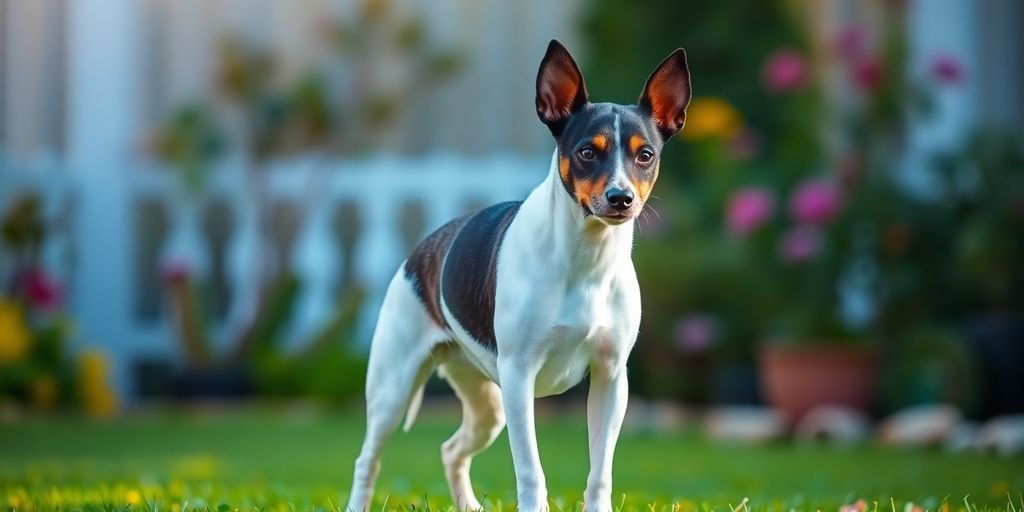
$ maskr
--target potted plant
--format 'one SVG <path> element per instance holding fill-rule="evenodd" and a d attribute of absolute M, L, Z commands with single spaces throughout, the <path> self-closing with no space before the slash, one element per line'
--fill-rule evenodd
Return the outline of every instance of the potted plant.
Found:
<path fill-rule="evenodd" d="M 757 351 L 763 397 L 767 403 L 783 411 L 794 421 L 818 405 L 840 405 L 867 411 L 872 404 L 878 357 L 869 334 L 845 315 L 844 282 L 847 278 L 851 262 L 849 236 L 854 212 L 844 209 L 844 193 L 836 179 L 828 176 L 814 176 L 797 183 L 789 193 L 787 215 L 776 212 L 775 197 L 785 195 L 763 185 L 738 189 L 726 205 L 726 224 L 733 235 L 734 250 L 745 254 L 746 266 L 735 269 L 741 275 L 756 275 L 762 288 L 754 293 L 766 296 L 760 320 L 762 342 Z"/>

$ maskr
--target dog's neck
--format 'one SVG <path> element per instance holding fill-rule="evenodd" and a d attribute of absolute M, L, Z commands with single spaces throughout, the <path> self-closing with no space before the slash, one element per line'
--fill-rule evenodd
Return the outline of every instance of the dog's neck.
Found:
<path fill-rule="evenodd" d="M 573 274 L 585 275 L 593 273 L 611 275 L 610 268 L 630 260 L 635 222 L 631 220 L 619 225 L 608 225 L 592 215 L 585 214 L 582 208 L 567 192 L 561 181 L 558 169 L 558 153 L 557 148 L 554 153 L 548 175 L 544 181 L 531 193 L 522 206 L 520 215 L 524 214 L 532 216 L 530 226 L 534 232 L 531 239 L 535 249 L 545 255 L 554 264 L 562 264 Z"/>

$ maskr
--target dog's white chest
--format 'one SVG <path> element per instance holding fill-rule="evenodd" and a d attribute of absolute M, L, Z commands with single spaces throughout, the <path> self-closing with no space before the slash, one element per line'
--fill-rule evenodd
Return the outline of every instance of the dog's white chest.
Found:
<path fill-rule="evenodd" d="M 595 285 L 581 287 L 570 290 L 547 332 L 545 339 L 539 340 L 538 351 L 544 355 L 536 382 L 536 396 L 545 396 L 562 393 L 582 380 L 591 364 L 605 353 L 604 348 L 615 339 L 613 320 L 615 319 L 614 306 L 617 302 L 608 287 Z"/>

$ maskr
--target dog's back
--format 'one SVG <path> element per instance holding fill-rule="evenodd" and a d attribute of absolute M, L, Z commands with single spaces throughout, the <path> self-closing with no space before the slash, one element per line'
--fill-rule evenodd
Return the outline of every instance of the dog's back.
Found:
<path fill-rule="evenodd" d="M 521 200 L 497 204 L 453 220 L 430 235 L 414 249 L 404 265 L 406 278 L 411 281 L 416 292 L 434 322 L 443 329 L 450 330 L 451 326 L 443 313 L 442 301 L 456 321 L 479 343 L 492 350 L 496 350 L 493 316 L 496 290 L 497 257 L 506 231 L 519 209 Z"/>

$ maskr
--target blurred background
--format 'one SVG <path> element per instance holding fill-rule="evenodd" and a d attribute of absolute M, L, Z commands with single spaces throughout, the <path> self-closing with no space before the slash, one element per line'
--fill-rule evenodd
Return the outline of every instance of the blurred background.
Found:
<path fill-rule="evenodd" d="M 639 343 L 630 362 L 635 421 L 658 423 L 687 410 L 723 411 L 720 435 L 759 436 L 806 418 L 809 435 L 830 435 L 901 411 L 921 413 L 945 440 L 956 425 L 1024 412 L 1024 7 L 1015 0 L 770 1 L 701 3 L 655 0 L 641 6 L 607 0 L 551 2 L 253 0 L 0 0 L 0 407 L 6 415 L 71 410 L 102 417 L 148 404 L 299 399 L 346 405 L 361 399 L 368 340 L 385 285 L 414 243 L 452 216 L 499 201 L 524 197 L 546 174 L 553 143 L 533 111 L 535 71 L 549 39 L 558 38 L 574 51 L 594 100 L 633 103 L 652 68 L 675 47 L 687 48 L 694 89 L 686 129 L 667 145 L 655 199 L 638 227 L 634 254 L 645 306 Z M 575 391 L 558 403 L 579 403 L 586 394 Z"/>

